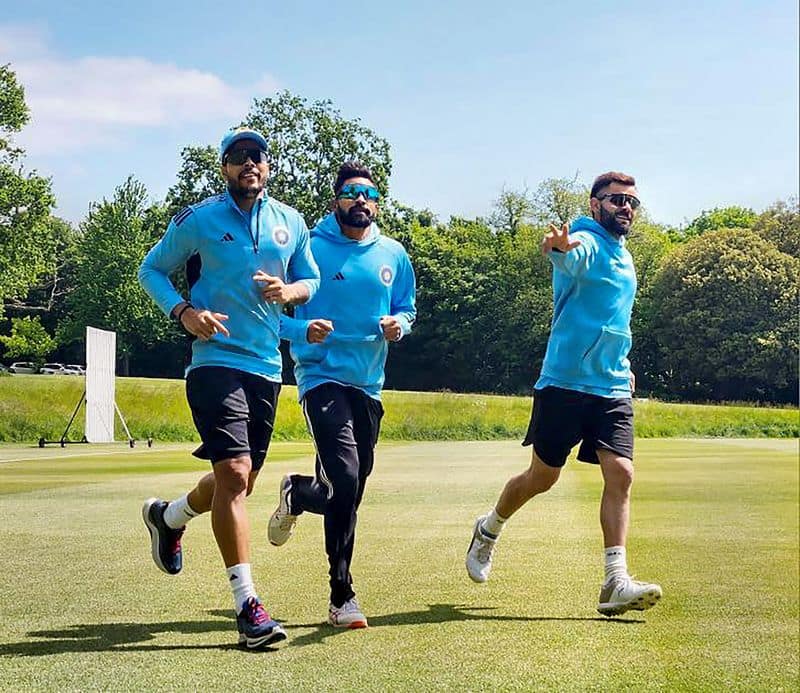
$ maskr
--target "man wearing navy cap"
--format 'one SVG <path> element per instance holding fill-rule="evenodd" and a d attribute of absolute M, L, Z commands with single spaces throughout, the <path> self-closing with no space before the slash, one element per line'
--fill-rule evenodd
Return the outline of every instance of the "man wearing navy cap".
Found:
<path fill-rule="evenodd" d="M 153 560 L 162 571 L 174 575 L 182 570 L 181 538 L 188 521 L 210 510 L 213 531 L 224 562 L 234 601 L 240 643 L 254 649 L 286 639 L 284 629 L 265 611 L 253 584 L 250 563 L 250 530 L 245 504 L 265 459 L 272 433 L 282 373 L 278 338 L 283 305 L 305 303 L 319 286 L 319 271 L 310 250 L 308 228 L 299 212 L 267 196 L 264 188 L 269 175 L 266 138 L 254 130 L 241 128 L 225 133 L 220 146 L 221 172 L 228 190 L 186 208 L 173 217 L 163 238 L 148 252 L 139 270 L 140 283 L 161 309 L 194 337 L 191 362 L 186 371 L 186 394 L 202 444 L 193 454 L 212 463 L 212 468 L 189 493 L 169 502 L 154 498 L 145 501 L 141 514 L 150 533 Z M 182 297 L 169 278 L 172 273 L 185 265 L 190 298 Z"/>

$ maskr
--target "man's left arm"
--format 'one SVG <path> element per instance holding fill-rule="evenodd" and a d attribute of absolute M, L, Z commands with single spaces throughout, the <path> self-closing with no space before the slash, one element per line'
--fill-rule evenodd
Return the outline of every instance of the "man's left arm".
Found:
<path fill-rule="evenodd" d="M 296 304 L 304 303 L 311 299 L 318 289 L 320 284 L 320 271 L 311 251 L 310 232 L 301 218 L 297 224 L 297 242 L 295 250 L 289 260 L 287 277 L 290 281 L 289 287 L 294 291 L 291 303 Z"/>
<path fill-rule="evenodd" d="M 392 286 L 390 314 L 381 318 L 380 324 L 385 338 L 389 341 L 398 341 L 411 332 L 413 324 L 416 318 L 416 284 L 414 272 L 407 254 L 404 252 L 399 264 L 397 274 Z"/>

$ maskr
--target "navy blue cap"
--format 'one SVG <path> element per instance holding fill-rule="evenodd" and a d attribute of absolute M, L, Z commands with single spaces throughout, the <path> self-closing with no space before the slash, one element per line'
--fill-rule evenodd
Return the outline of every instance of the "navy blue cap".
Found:
<path fill-rule="evenodd" d="M 261 148 L 266 151 L 268 146 L 266 138 L 257 131 L 247 128 L 240 127 L 228 131 L 223 137 L 220 144 L 220 159 L 222 159 L 229 148 L 236 142 L 243 139 L 251 139 L 258 143 Z"/>

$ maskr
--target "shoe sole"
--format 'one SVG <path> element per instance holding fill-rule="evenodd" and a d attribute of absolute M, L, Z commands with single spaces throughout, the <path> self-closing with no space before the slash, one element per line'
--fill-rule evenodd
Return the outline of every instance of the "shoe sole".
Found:
<path fill-rule="evenodd" d="M 249 638 L 240 632 L 239 637 L 239 646 L 245 646 L 249 649 L 254 649 L 271 645 L 276 644 L 287 639 L 287 633 L 279 626 L 274 628 L 271 632 L 263 636 L 256 638 Z"/>
<path fill-rule="evenodd" d="M 343 624 L 336 623 L 329 619 L 328 622 L 332 627 L 339 629 L 361 629 L 368 628 L 368 623 L 366 619 L 362 620 L 358 620 L 348 623 L 341 623 Z"/>
<path fill-rule="evenodd" d="M 275 541 L 271 535 L 270 530 L 273 520 L 281 511 L 285 495 L 284 490 L 284 486 L 288 483 L 289 488 L 286 492 L 286 494 L 291 493 L 291 480 L 290 475 L 285 475 L 281 482 L 279 503 L 278 507 L 272 514 L 268 523 L 268 530 L 267 534 L 269 543 L 275 546 L 281 546 L 288 542 L 289 538 L 291 538 L 291 533 L 290 531 L 283 541 Z M 288 514 L 288 503 L 286 503 L 286 514 Z"/>
<path fill-rule="evenodd" d="M 467 553 L 467 557 L 465 560 L 465 566 L 469 576 L 472 581 L 479 584 L 487 583 L 488 579 L 488 576 L 484 577 L 480 576 L 474 576 L 470 570 L 467 563 L 469 556 L 469 554 L 476 540 L 479 530 L 480 524 L 483 518 L 479 517 L 475 523 L 472 538 Z"/>
<path fill-rule="evenodd" d="M 163 572 L 169 575 L 175 575 L 181 571 L 172 572 L 165 567 L 160 558 L 159 549 L 159 534 L 157 529 L 152 523 L 149 516 L 149 511 L 153 504 L 160 500 L 156 498 L 150 498 L 145 501 L 142 507 L 142 516 L 151 537 L 151 552 L 153 560 L 159 569 Z"/>
<path fill-rule="evenodd" d="M 662 594 L 660 590 L 649 590 L 633 600 L 624 604 L 616 603 L 600 603 L 596 611 L 605 616 L 615 616 L 620 615 L 632 610 L 641 611 L 647 610 L 655 606 L 661 598 Z"/>

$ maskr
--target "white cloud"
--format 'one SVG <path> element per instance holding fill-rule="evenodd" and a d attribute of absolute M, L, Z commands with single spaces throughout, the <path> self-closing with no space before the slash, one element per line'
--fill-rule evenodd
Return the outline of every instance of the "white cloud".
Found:
<path fill-rule="evenodd" d="M 222 119 L 237 120 L 247 113 L 255 86 L 258 95 L 276 91 L 278 82 L 267 73 L 247 86 L 231 85 L 213 73 L 180 67 L 170 63 L 156 63 L 141 57 L 105 57 L 89 56 L 73 59 L 51 54 L 48 48 L 46 32 L 32 25 L 0 25 L 0 63 L 10 62 L 25 90 L 27 103 L 31 112 L 31 120 L 19 139 L 30 153 L 45 149 L 52 153 L 70 151 L 91 144 L 132 141 L 141 136 L 141 128 L 179 127 Z"/>

